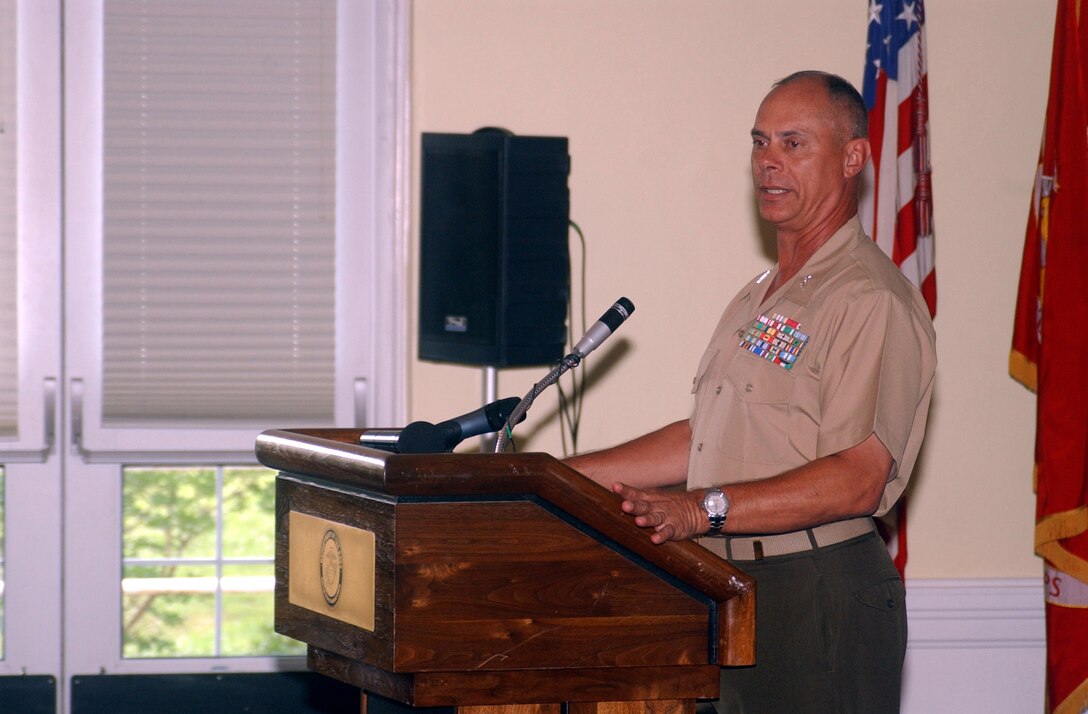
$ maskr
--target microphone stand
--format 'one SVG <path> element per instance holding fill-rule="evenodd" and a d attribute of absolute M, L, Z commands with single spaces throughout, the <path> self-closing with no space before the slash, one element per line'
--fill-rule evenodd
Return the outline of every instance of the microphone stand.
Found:
<path fill-rule="evenodd" d="M 548 387 L 556 383 L 565 372 L 579 365 L 584 355 L 572 353 L 562 359 L 557 367 L 548 374 L 527 393 L 511 413 L 502 429 L 498 432 L 495 447 L 494 453 L 502 453 L 506 451 L 514 427 L 521 419 L 533 403 L 536 397 Z"/>

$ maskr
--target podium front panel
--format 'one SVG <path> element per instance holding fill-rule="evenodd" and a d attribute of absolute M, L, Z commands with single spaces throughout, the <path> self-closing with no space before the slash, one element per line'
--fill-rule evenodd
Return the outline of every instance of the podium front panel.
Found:
<path fill-rule="evenodd" d="M 328 651 L 396 673 L 655 666 L 707 664 L 712 604 L 593 531 L 530 496 L 474 498 L 398 498 L 295 474 L 280 474 L 277 487 L 277 562 L 276 631 Z M 312 555 L 290 557 L 291 523 L 315 518 L 339 541 L 358 531 L 374 535 L 373 564 L 341 557 L 342 582 L 358 582 L 357 569 L 372 570 L 372 592 L 344 587 L 334 602 L 291 603 L 290 589 L 300 578 L 316 582 L 328 593 L 337 589 L 329 571 L 338 563 L 329 537 L 308 547 Z M 359 598 L 373 599 L 373 628 L 361 626 L 342 614 Z"/>

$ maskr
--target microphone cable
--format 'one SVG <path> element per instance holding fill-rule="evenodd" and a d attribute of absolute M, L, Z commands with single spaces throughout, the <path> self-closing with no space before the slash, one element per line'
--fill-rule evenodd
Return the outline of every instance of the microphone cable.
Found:
<path fill-rule="evenodd" d="M 561 381 L 556 383 L 559 406 L 558 412 L 562 452 L 564 457 L 578 453 L 578 439 L 585 389 L 585 377 L 579 375 L 578 370 L 570 370 L 570 391 L 569 396 Z M 569 225 L 575 232 L 579 240 L 581 251 L 579 294 L 581 298 L 580 307 L 581 330 L 576 332 L 575 327 L 573 277 L 573 269 L 568 262 L 570 291 L 568 298 L 568 340 L 572 348 L 578 334 L 584 334 L 588 325 L 586 312 L 587 260 L 587 245 L 583 231 L 575 221 L 568 219 Z M 569 451 L 567 440 L 569 434 L 570 446 Z"/>
<path fill-rule="evenodd" d="M 506 428 L 500 432 L 496 443 L 495 452 L 500 453 L 504 451 L 512 435 L 512 427 L 519 422 L 538 395 L 549 386 L 556 383 L 563 373 L 579 365 L 585 357 L 595 350 L 606 340 L 628 319 L 635 309 L 633 303 L 625 297 L 620 297 L 587 331 L 573 347 L 571 352 L 560 361 L 559 365 L 535 385 L 514 409 L 506 423 Z"/>

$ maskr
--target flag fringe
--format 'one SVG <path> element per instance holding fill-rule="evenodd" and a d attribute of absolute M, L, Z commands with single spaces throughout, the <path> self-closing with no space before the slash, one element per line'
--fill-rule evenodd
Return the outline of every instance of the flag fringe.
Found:
<path fill-rule="evenodd" d="M 1062 701 L 1053 708 L 1052 714 L 1084 714 L 1088 709 L 1088 680 L 1085 680 Z"/>
<path fill-rule="evenodd" d="M 1072 510 L 1050 515 L 1037 522 L 1035 529 L 1035 553 L 1049 562 L 1056 568 L 1088 584 L 1088 561 L 1066 550 L 1061 544 L 1061 540 L 1080 535 L 1088 531 L 1088 506 L 1082 506 Z"/>
<path fill-rule="evenodd" d="M 1011 377 L 1028 389 L 1033 392 L 1037 392 L 1037 388 L 1038 366 L 1032 360 L 1022 353 L 1014 349 L 1010 351 L 1009 362 L 1009 373 Z"/>

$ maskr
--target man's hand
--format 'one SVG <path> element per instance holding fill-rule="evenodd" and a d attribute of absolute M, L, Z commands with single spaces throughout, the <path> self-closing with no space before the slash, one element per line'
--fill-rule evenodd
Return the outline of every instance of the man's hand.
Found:
<path fill-rule="evenodd" d="M 706 532 L 709 526 L 706 514 L 702 507 L 702 491 L 691 492 L 653 489 L 641 489 L 618 482 L 612 485 L 612 490 L 623 498 L 622 508 L 624 512 L 635 516 L 635 524 L 652 530 L 651 541 L 658 544 L 671 540 L 686 540 Z"/>

